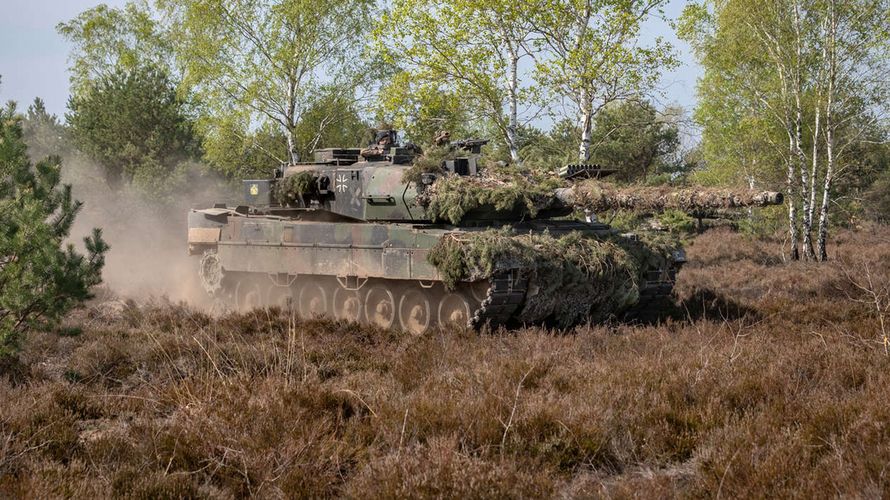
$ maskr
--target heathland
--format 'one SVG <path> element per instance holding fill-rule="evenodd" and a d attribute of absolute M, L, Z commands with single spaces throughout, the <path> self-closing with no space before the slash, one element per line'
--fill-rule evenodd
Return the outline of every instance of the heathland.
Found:
<path fill-rule="evenodd" d="M 646 321 L 617 320 L 565 331 L 540 328 L 475 332 L 443 330 L 421 337 L 324 319 L 304 320 L 276 308 L 214 317 L 191 307 L 162 300 L 138 303 L 105 296 L 70 314 L 58 331 L 32 333 L 17 359 L 0 368 L 0 497 L 280 497 L 306 496 L 387 497 L 659 497 L 672 496 L 781 497 L 885 496 L 890 494 L 890 405 L 890 358 L 884 327 L 890 277 L 890 229 L 876 226 L 838 234 L 832 263 L 783 262 L 782 239 L 755 238 L 715 229 L 695 239 L 677 286 L 675 304 Z"/>

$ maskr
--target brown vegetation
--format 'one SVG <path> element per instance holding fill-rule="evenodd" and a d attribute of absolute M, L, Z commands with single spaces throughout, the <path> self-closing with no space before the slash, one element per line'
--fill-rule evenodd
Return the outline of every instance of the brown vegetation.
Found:
<path fill-rule="evenodd" d="M 101 303 L 70 317 L 62 332 L 33 334 L 18 360 L 5 362 L 0 392 L 0 496 L 273 497 L 340 495 L 351 497 L 689 496 L 768 497 L 885 496 L 890 494 L 890 405 L 890 360 L 881 341 L 879 309 L 865 300 L 866 269 L 876 287 L 890 279 L 890 231 L 884 228 L 840 235 L 837 249 L 851 260 L 830 264 L 782 263 L 781 241 L 752 240 L 730 232 L 710 232 L 695 240 L 678 286 L 679 307 L 656 325 L 615 323 L 560 332 L 536 328 L 494 333 L 443 331 L 422 338 L 344 323 L 294 319 L 277 309 L 213 318 L 187 307 L 163 303 Z"/>

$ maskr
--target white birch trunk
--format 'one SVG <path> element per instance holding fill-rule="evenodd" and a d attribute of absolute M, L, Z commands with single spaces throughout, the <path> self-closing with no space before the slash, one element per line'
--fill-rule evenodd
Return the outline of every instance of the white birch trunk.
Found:
<path fill-rule="evenodd" d="M 579 127 L 581 131 L 581 141 L 579 147 L 579 160 L 582 164 L 590 160 L 591 153 L 592 127 L 592 103 L 586 93 L 582 93 L 581 99 L 579 100 L 580 116 Z"/>
<path fill-rule="evenodd" d="M 517 142 L 518 120 L 518 58 L 513 50 L 510 50 L 509 79 L 509 113 L 507 131 L 507 140 L 511 158 L 514 163 L 520 163 L 520 159 Z"/>
<path fill-rule="evenodd" d="M 830 129 L 826 130 L 827 142 L 826 151 L 827 161 L 826 172 L 824 181 L 822 199 L 819 217 L 818 240 L 818 253 L 819 261 L 828 261 L 827 248 L 828 225 L 829 221 L 828 215 L 830 202 L 830 197 L 834 168 L 833 132 Z"/>
<path fill-rule="evenodd" d="M 799 169 L 800 181 L 800 190 L 802 206 L 802 237 L 801 244 L 804 257 L 808 260 L 815 260 L 815 256 L 812 241 L 812 224 L 809 189 L 809 182 L 805 156 L 802 147 L 802 120 L 801 85 L 802 45 L 800 23 L 800 7 L 799 2 L 795 1 L 794 6 L 794 22 L 796 58 L 794 62 L 794 74 L 793 89 L 795 104 L 795 128 L 794 151 Z"/>
<path fill-rule="evenodd" d="M 789 218 L 789 236 L 791 243 L 790 258 L 795 261 L 800 259 L 797 243 L 798 241 L 798 234 L 796 204 L 794 196 L 795 192 L 794 186 L 795 182 L 795 171 L 793 159 L 794 149 L 795 143 L 793 130 L 788 130 L 789 142 L 789 157 L 787 161 L 787 178 L 786 176 L 787 187 Z"/>
<path fill-rule="evenodd" d="M 829 31 L 828 84 L 825 119 L 826 149 L 826 172 L 823 187 L 822 201 L 820 209 L 817 248 L 818 256 L 821 261 L 827 261 L 827 241 L 829 220 L 828 216 L 835 163 L 834 150 L 834 135 L 833 110 L 836 75 L 837 52 L 836 43 L 836 19 L 835 2 L 832 0 L 830 4 L 829 16 Z"/>
<path fill-rule="evenodd" d="M 800 190 L 803 214 L 801 228 L 802 237 L 801 241 L 802 253 L 807 260 L 814 260 L 815 257 L 812 240 L 812 221 L 809 214 L 811 214 L 810 201 L 810 197 L 808 191 L 809 182 L 805 156 L 802 149 L 802 122 L 801 111 L 798 98 L 795 125 L 795 155 L 799 169 L 800 181 Z"/>
<path fill-rule="evenodd" d="M 813 140 L 812 161 L 810 173 L 809 202 L 809 210 L 807 216 L 808 220 L 812 222 L 815 209 L 816 197 L 816 185 L 818 174 L 818 150 L 820 127 L 821 102 L 817 101 L 815 113 Z"/>
<path fill-rule="evenodd" d="M 297 164 L 300 160 L 294 135 L 294 129 L 292 126 L 286 133 L 287 142 L 288 150 L 288 157 L 291 163 L 292 164 Z"/>

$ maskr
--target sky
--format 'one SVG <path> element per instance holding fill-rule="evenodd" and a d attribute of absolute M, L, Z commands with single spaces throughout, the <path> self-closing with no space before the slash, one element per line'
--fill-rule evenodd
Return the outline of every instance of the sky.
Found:
<path fill-rule="evenodd" d="M 54 29 L 59 22 L 70 20 L 82 11 L 102 3 L 112 6 L 123 6 L 127 0 L 106 0 L 102 2 L 91 0 L 0 0 L 0 72 L 0 103 L 15 99 L 22 111 L 38 96 L 44 100 L 49 111 L 62 119 L 66 109 L 69 84 L 68 65 L 69 45 Z M 658 100 L 660 105 L 678 104 L 691 111 L 695 104 L 695 83 L 702 70 L 692 57 L 688 46 L 677 38 L 667 23 L 662 20 L 653 19 L 645 27 L 644 41 L 660 35 L 677 47 L 681 63 L 679 68 L 664 75 L 660 87 L 664 89 L 665 97 Z M 665 9 L 665 17 L 677 18 L 686 4 L 686 0 L 670 0 Z"/>

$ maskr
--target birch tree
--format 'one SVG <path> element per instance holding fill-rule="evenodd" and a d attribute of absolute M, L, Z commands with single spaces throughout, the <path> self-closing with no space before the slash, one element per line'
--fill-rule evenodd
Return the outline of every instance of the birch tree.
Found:
<path fill-rule="evenodd" d="M 847 167 L 860 160 L 850 154 L 855 151 L 854 146 L 867 139 L 866 132 L 887 118 L 887 100 L 890 95 L 890 0 L 825 0 L 819 4 L 821 35 L 823 73 L 826 77 L 824 103 L 825 169 L 819 213 L 818 242 L 818 258 L 823 261 L 828 259 L 827 242 L 829 227 L 829 215 L 835 178 Z"/>
<path fill-rule="evenodd" d="M 661 0 L 538 0 L 530 15 L 536 31 L 536 45 L 541 49 L 536 62 L 536 77 L 556 100 L 568 100 L 582 132 L 577 156 L 582 163 L 588 161 L 591 154 L 591 128 L 595 114 L 611 102 L 638 95 L 654 88 L 663 70 L 674 66 L 676 62 L 671 46 L 659 36 L 650 47 L 638 46 L 641 25 L 666 2 Z"/>
<path fill-rule="evenodd" d="M 838 134 L 843 134 L 845 148 L 862 140 L 862 133 L 884 114 L 887 91 L 887 24 L 888 0 L 718 0 L 694 5 L 686 9 L 680 34 L 691 42 L 705 69 L 705 75 L 699 85 L 700 104 L 696 117 L 704 126 L 705 152 L 711 151 L 710 161 L 721 162 L 720 156 L 732 156 L 752 135 L 739 128 L 716 126 L 727 110 L 756 119 L 768 118 L 760 136 L 762 145 L 760 156 L 767 163 L 784 165 L 788 210 L 790 258 L 824 259 L 832 185 L 838 171 Z M 819 212 L 818 250 L 814 251 L 812 235 L 818 191 L 822 201 Z"/>
<path fill-rule="evenodd" d="M 173 49 L 164 35 L 164 28 L 153 15 L 151 8 L 145 0 L 137 0 L 117 9 L 103 4 L 84 11 L 70 21 L 58 23 L 56 29 L 72 46 L 69 69 L 73 95 L 87 90 L 95 81 L 112 76 L 116 71 L 127 71 L 142 67 L 152 67 L 160 69 L 169 75 L 173 74 L 171 65 Z"/>
<path fill-rule="evenodd" d="M 416 86 L 418 92 L 427 92 L 431 88 L 462 97 L 493 125 L 508 148 L 512 162 L 520 161 L 516 132 L 530 109 L 534 108 L 535 89 L 522 70 L 523 61 L 531 56 L 530 47 L 531 26 L 528 20 L 528 4 L 523 1 L 499 0 L 457 0 L 446 2 L 430 0 L 395 0 L 391 11 L 381 19 L 375 32 L 378 50 L 386 54 L 388 63 L 399 65 L 409 75 L 402 80 Z"/>
<path fill-rule="evenodd" d="M 158 0 L 176 48 L 176 59 L 183 76 L 183 85 L 195 93 L 207 118 L 202 122 L 211 137 L 215 121 L 240 122 L 245 129 L 264 123 L 275 123 L 286 136 L 290 162 L 299 161 L 296 128 L 313 94 L 321 89 L 339 88 L 347 94 L 355 91 L 362 77 L 357 64 L 374 2 L 370 0 L 340 0 L 332 3 L 309 0 Z"/>

